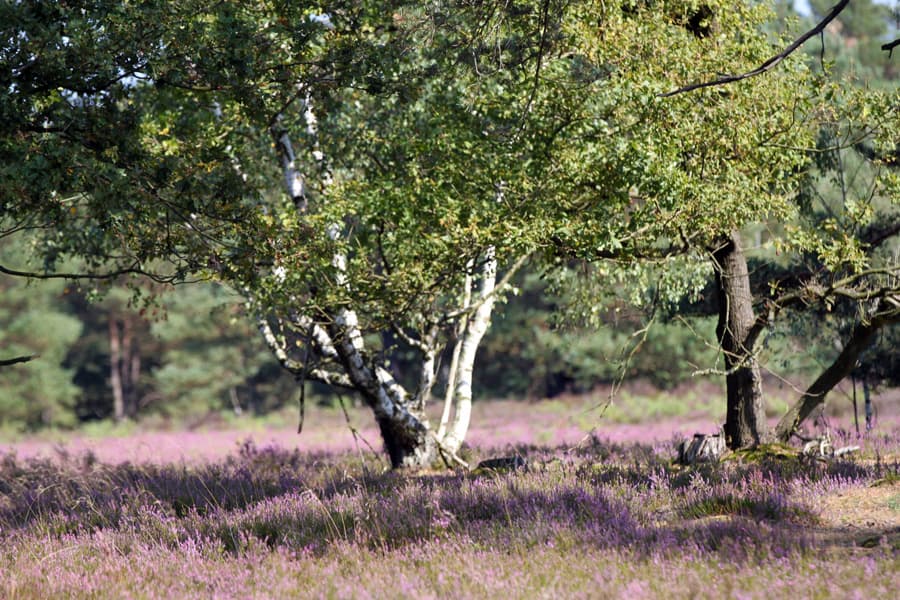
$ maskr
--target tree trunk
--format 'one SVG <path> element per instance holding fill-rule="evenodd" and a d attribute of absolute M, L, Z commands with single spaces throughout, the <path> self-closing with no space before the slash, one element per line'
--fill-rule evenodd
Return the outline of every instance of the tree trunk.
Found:
<path fill-rule="evenodd" d="M 392 468 L 418 468 L 432 466 L 438 460 L 437 445 L 430 428 L 428 421 L 423 418 L 405 418 L 395 412 L 395 416 L 376 412 L 376 418 L 386 451 L 390 459 Z"/>
<path fill-rule="evenodd" d="M 749 274 L 745 255 L 742 250 L 739 232 L 734 232 L 713 252 L 719 308 L 717 333 L 726 368 L 727 413 L 724 431 L 727 445 L 732 449 L 753 447 L 766 440 L 767 428 L 759 365 L 753 353 L 753 333 L 756 320 L 753 310 Z"/>
<path fill-rule="evenodd" d="M 787 441 L 814 409 L 824 404 L 826 395 L 832 389 L 853 370 L 861 353 L 867 349 L 872 342 L 876 334 L 883 326 L 896 322 L 900 317 L 895 311 L 876 315 L 867 322 L 861 322 L 855 326 L 849 339 L 837 358 L 810 386 L 796 403 L 785 414 L 776 427 L 776 437 L 782 441 Z"/>
<path fill-rule="evenodd" d="M 136 339 L 133 330 L 133 323 L 126 314 L 120 321 L 113 313 L 108 316 L 109 328 L 110 364 L 110 385 L 113 396 L 113 416 L 115 421 L 120 422 L 128 418 L 133 418 L 137 416 L 139 402 L 138 393 L 138 381 L 140 376 L 141 364 L 140 350 L 135 343 Z"/>
<path fill-rule="evenodd" d="M 454 380 L 454 394 L 455 412 L 454 419 L 441 440 L 444 448 L 453 453 L 458 452 L 467 434 L 471 416 L 473 393 L 473 375 L 475 358 L 479 345 L 489 327 L 495 299 L 494 295 L 497 266 L 493 246 L 487 250 L 483 258 L 484 264 L 481 270 L 481 277 L 477 308 L 467 321 L 460 341 Z"/>
<path fill-rule="evenodd" d="M 116 422 L 121 422 L 126 418 L 125 408 L 124 393 L 122 377 L 122 359 L 121 344 L 118 321 L 111 313 L 108 319 L 109 329 L 110 361 L 110 384 L 113 396 L 113 417 Z"/>
<path fill-rule="evenodd" d="M 137 382 L 140 371 L 140 357 L 139 352 L 135 344 L 135 336 L 133 330 L 133 322 L 129 315 L 125 314 L 122 319 L 121 338 L 120 378 L 122 389 L 124 417 L 129 418 L 135 418 L 137 414 L 138 397 Z"/>
<path fill-rule="evenodd" d="M 874 411 L 871 399 L 871 391 L 868 382 L 868 377 L 863 377 L 863 387 L 865 410 L 865 428 L 868 433 L 874 426 Z"/>

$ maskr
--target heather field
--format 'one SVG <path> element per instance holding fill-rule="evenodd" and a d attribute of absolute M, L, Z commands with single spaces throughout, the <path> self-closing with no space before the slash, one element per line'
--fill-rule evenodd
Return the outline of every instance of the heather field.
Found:
<path fill-rule="evenodd" d="M 489 457 L 519 456 L 528 467 L 511 471 L 437 469 L 413 474 L 390 473 L 377 453 L 377 437 L 362 411 L 350 411 L 355 438 L 339 410 L 311 409 L 302 436 L 290 420 L 202 423 L 194 431 L 122 429 L 43 438 L 8 438 L 0 447 L 0 598 L 894 598 L 900 586 L 900 431 L 894 416 L 895 401 L 884 402 L 876 430 L 857 439 L 846 412 L 832 417 L 836 445 L 857 444 L 862 449 L 845 460 L 802 460 L 784 449 L 765 455 L 731 456 L 719 464 L 686 467 L 675 464 L 674 442 L 681 436 L 714 429 L 717 417 L 699 396 L 674 408 L 658 398 L 612 406 L 601 418 L 588 399 L 538 403 L 478 403 L 467 458 L 472 464 Z"/>

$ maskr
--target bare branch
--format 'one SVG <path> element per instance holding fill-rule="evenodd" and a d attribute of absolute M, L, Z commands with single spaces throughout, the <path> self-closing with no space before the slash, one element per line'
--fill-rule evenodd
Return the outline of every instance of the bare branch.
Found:
<path fill-rule="evenodd" d="M 319 368 L 310 368 L 306 374 L 307 378 L 327 385 L 341 387 L 355 392 L 356 388 L 346 374 Z"/>
<path fill-rule="evenodd" d="M 283 336 L 277 336 L 271 327 L 267 318 L 260 316 L 257 319 L 257 325 L 266 343 L 284 369 L 295 375 L 301 375 L 304 371 L 304 367 L 303 363 L 290 358 L 287 353 L 286 343 Z"/>
<path fill-rule="evenodd" d="M 39 357 L 39 355 L 30 355 L 26 356 L 22 356 L 16 357 L 9 359 L 0 359 L 0 367 L 4 367 L 9 366 L 15 364 L 27 362 Z"/>
<path fill-rule="evenodd" d="M 884 51 L 889 51 L 889 58 L 891 58 L 893 50 L 896 46 L 900 45 L 900 37 L 891 42 L 882 45 L 881 48 Z"/>
<path fill-rule="evenodd" d="M 715 80 L 692 84 L 677 89 L 660 95 L 660 97 L 669 97 L 703 88 L 729 84 L 756 76 L 765 73 L 773 68 L 803 45 L 808 40 L 822 33 L 825 29 L 849 4 L 849 0 L 840 0 L 822 20 L 814 27 L 800 36 L 783 51 L 770 58 L 755 69 L 738 75 L 728 75 L 722 76 Z"/>
<path fill-rule="evenodd" d="M 433 344 L 430 344 L 425 341 L 417 339 L 408 333 L 399 325 L 395 322 L 391 321 L 390 325 L 392 330 L 398 338 L 400 338 L 404 343 L 413 348 L 415 348 L 425 353 L 433 350 Z"/>
<path fill-rule="evenodd" d="M 868 277 L 879 275 L 895 277 L 900 273 L 900 264 L 888 267 L 874 268 L 858 272 L 831 283 L 830 285 L 817 287 L 814 281 L 802 283 L 800 289 L 783 295 L 770 301 L 775 307 L 776 312 L 784 308 L 803 302 L 807 302 L 811 300 L 823 300 L 830 297 L 838 296 L 856 300 L 868 300 L 896 295 L 900 292 L 896 286 L 887 286 L 877 289 L 869 290 L 853 289 L 853 285 Z"/>
<path fill-rule="evenodd" d="M 882 268 L 874 268 L 850 275 L 827 286 L 817 286 L 815 281 L 811 280 L 800 283 L 797 289 L 773 299 L 766 299 L 765 308 L 757 318 L 747 335 L 745 345 L 748 349 L 752 349 L 761 333 L 770 326 L 782 310 L 797 305 L 825 301 L 830 298 L 840 297 L 856 301 L 883 300 L 891 304 L 896 304 L 900 289 L 897 285 L 871 289 L 860 289 L 851 287 L 868 277 L 880 275 L 892 277 L 896 277 L 900 271 L 900 265 Z"/>
<path fill-rule="evenodd" d="M 158 283 L 175 283 L 182 277 L 177 274 L 163 275 L 145 271 L 139 267 L 137 262 L 131 266 L 104 273 L 59 273 L 23 271 L 9 268 L 0 264 L 0 273 L 12 276 L 34 279 L 101 280 L 107 280 L 130 274 L 142 276 Z"/>

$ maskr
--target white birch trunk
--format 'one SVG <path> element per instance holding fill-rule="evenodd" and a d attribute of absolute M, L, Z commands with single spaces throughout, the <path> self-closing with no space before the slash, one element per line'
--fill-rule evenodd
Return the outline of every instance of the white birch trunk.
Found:
<path fill-rule="evenodd" d="M 430 463 L 434 456 L 434 441 L 427 422 L 409 410 L 407 392 L 383 367 L 370 363 L 365 350 L 365 344 L 356 312 L 349 308 L 343 308 L 335 315 L 328 331 L 306 316 L 295 316 L 291 319 L 296 326 L 310 331 L 309 339 L 320 355 L 337 363 L 344 373 L 337 373 L 320 369 L 310 369 L 289 357 L 285 343 L 276 336 L 265 318 L 260 318 L 260 331 L 282 366 L 294 373 L 306 372 L 309 377 L 325 382 L 352 388 L 360 393 L 372 410 L 379 424 L 393 467 L 416 466 Z M 305 180 L 297 168 L 292 142 L 287 131 L 278 131 L 277 142 L 286 190 L 299 211 L 306 210 L 306 191 Z M 304 118 L 308 134 L 313 141 L 312 157 L 317 163 L 323 189 L 327 189 L 332 181 L 322 152 L 318 149 L 317 134 L 317 121 L 308 96 L 304 104 Z M 349 290 L 349 282 L 346 275 L 347 257 L 342 251 L 335 251 L 331 262 L 335 269 L 335 283 Z M 326 233 L 332 241 L 338 242 L 344 233 L 339 223 L 329 225 Z M 423 384 L 419 389 L 426 394 L 432 384 L 424 374 L 430 369 L 427 365 L 422 368 Z M 432 373 L 435 353 L 432 349 L 430 360 Z"/>
<path fill-rule="evenodd" d="M 497 265 L 494 250 L 491 246 L 486 252 L 481 272 L 481 280 L 477 307 L 468 320 L 461 341 L 454 396 L 455 412 L 453 421 L 446 434 L 441 440 L 442 448 L 450 452 L 456 453 L 465 439 L 471 418 L 473 373 L 476 353 L 481 341 L 489 326 L 495 299 L 495 292 Z"/>
<path fill-rule="evenodd" d="M 467 262 L 462 303 L 461 308 L 463 312 L 457 325 L 456 338 L 448 372 L 448 376 L 443 409 L 437 436 L 441 441 L 445 438 L 451 414 L 455 392 L 457 372 L 463 338 L 468 320 L 468 311 L 471 306 L 471 300 L 473 280 L 471 272 L 474 265 L 471 260 Z"/>
<path fill-rule="evenodd" d="M 296 165 L 296 158 L 291 140 L 287 130 L 278 132 L 273 130 L 273 135 L 276 139 L 286 192 L 299 212 L 305 211 L 307 207 L 305 179 Z"/>
<path fill-rule="evenodd" d="M 425 407 L 431 395 L 431 391 L 435 383 L 436 373 L 435 374 L 436 350 L 433 346 L 423 351 L 423 355 L 420 370 L 419 383 L 415 393 L 413 405 L 420 414 L 424 413 Z"/>

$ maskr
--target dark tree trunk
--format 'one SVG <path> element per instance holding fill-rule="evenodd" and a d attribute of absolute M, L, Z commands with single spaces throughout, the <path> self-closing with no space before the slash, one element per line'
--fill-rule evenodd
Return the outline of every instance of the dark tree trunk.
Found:
<path fill-rule="evenodd" d="M 874 426 L 874 411 L 871 399 L 871 391 L 868 382 L 868 377 L 863 377 L 863 387 L 865 411 L 865 428 L 868 433 Z"/>
<path fill-rule="evenodd" d="M 818 407 L 824 404 L 827 393 L 852 372 L 861 353 L 869 347 L 878 331 L 884 326 L 896 322 L 900 317 L 895 313 L 877 315 L 868 321 L 857 324 L 839 355 L 834 361 L 810 386 L 796 403 L 791 407 L 778 424 L 775 432 L 778 439 L 786 442 L 809 415 Z"/>
<path fill-rule="evenodd" d="M 732 449 L 736 449 L 756 446 L 767 438 L 767 428 L 759 365 L 753 353 L 756 318 L 753 311 L 749 274 L 745 255 L 742 250 L 739 233 L 735 232 L 713 252 L 719 310 L 717 334 L 726 367 L 727 409 L 725 428 L 726 444 Z"/>
<path fill-rule="evenodd" d="M 121 377 L 123 384 L 124 405 L 125 417 L 134 419 L 137 415 L 138 399 L 138 379 L 140 375 L 141 362 L 140 354 L 134 329 L 134 322 L 128 314 L 122 320 L 122 345 Z"/>
<path fill-rule="evenodd" d="M 135 343 L 135 337 L 132 324 L 127 315 L 120 321 L 115 315 L 109 314 L 110 370 L 110 385 L 113 395 L 113 417 L 117 422 L 136 417 L 139 403 L 138 394 L 138 380 L 140 376 L 141 360 L 139 349 Z"/>

